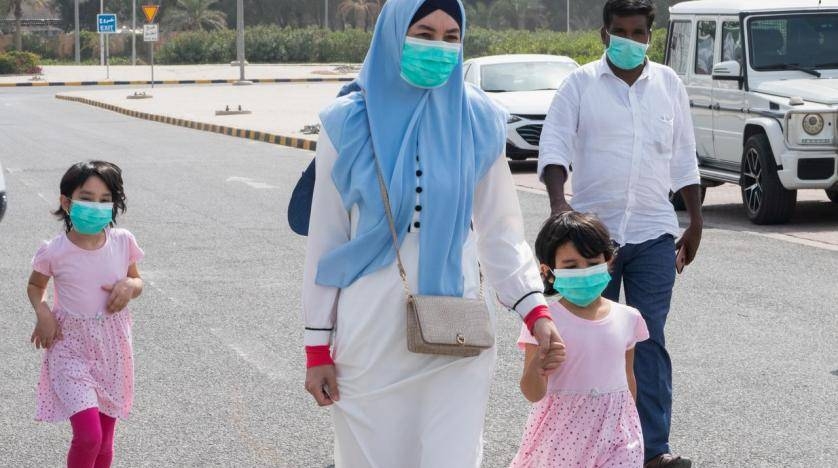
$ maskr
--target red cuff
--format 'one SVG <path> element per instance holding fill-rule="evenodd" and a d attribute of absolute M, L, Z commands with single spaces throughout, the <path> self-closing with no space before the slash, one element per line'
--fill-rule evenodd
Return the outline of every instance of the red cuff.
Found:
<path fill-rule="evenodd" d="M 532 309 L 527 315 L 524 319 L 524 323 L 526 324 L 527 328 L 532 335 L 534 325 L 539 319 L 546 318 L 552 321 L 552 317 L 547 306 L 545 305 L 539 305 Z"/>
<path fill-rule="evenodd" d="M 328 345 L 323 345 L 319 346 L 306 346 L 305 349 L 307 362 L 305 367 L 309 368 L 326 365 L 334 365 L 334 362 L 330 354 L 330 350 Z"/>

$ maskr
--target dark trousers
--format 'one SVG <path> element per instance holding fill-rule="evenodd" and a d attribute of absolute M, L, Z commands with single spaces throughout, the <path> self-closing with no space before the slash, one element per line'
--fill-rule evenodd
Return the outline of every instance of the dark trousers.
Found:
<path fill-rule="evenodd" d="M 628 244 L 620 248 L 613 266 L 612 279 L 603 296 L 615 302 L 619 300 L 621 285 L 625 288 L 626 303 L 639 310 L 646 322 L 651 338 L 636 345 L 634 367 L 638 393 L 637 403 L 645 444 L 645 457 L 647 461 L 662 453 L 670 453 L 669 440 L 672 400 L 672 374 L 670 358 L 665 347 L 664 327 L 669 310 L 675 278 L 675 254 L 674 239 L 670 234 L 639 244 Z"/>

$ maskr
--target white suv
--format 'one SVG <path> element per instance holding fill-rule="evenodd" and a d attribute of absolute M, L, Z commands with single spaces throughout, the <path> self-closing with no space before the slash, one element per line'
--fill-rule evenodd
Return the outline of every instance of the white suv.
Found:
<path fill-rule="evenodd" d="M 751 221 L 757 224 L 784 223 L 792 217 L 799 189 L 824 189 L 832 201 L 838 203 L 838 23 L 838 0 L 704 0 L 680 3 L 672 7 L 667 41 L 666 62 L 683 80 L 689 95 L 696 136 L 697 152 L 703 188 L 731 182 L 740 186 L 744 205 Z"/>

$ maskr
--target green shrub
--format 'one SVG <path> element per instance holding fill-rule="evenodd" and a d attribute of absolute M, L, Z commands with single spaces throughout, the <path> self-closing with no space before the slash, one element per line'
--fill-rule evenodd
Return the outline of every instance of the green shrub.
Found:
<path fill-rule="evenodd" d="M 372 37 L 371 32 L 355 29 L 340 31 L 330 31 L 314 27 L 306 28 L 280 28 L 276 26 L 263 25 L 245 29 L 246 56 L 250 63 L 289 63 L 340 62 L 357 63 L 363 61 Z M 549 54 L 569 56 L 581 64 L 600 59 L 604 50 L 598 30 L 565 33 L 545 30 L 532 31 L 522 30 L 497 31 L 475 27 L 468 32 L 464 46 L 464 53 L 466 58 L 503 54 Z M 161 46 L 159 54 L 159 63 L 174 64 L 225 63 L 235 59 L 235 30 L 223 30 L 212 32 L 197 31 L 179 33 Z M 651 59 L 658 62 L 663 60 L 666 30 L 655 30 L 649 53 Z"/>
<path fill-rule="evenodd" d="M 10 51 L 0 55 L 0 74 L 38 74 L 42 71 L 39 65 L 40 59 L 38 55 L 29 52 L 17 51 Z"/>

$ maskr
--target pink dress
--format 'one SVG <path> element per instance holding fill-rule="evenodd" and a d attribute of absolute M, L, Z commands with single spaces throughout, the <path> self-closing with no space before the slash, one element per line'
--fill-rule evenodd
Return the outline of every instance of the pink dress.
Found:
<path fill-rule="evenodd" d="M 102 289 L 101 285 L 111 285 L 126 277 L 129 266 L 141 260 L 145 256 L 128 230 L 114 228 L 106 230 L 106 243 L 97 250 L 85 250 L 75 245 L 63 234 L 42 245 L 31 262 L 35 271 L 53 278 L 54 292 L 53 311 L 60 325 L 63 337 L 44 353 L 37 391 L 36 420 L 55 422 L 65 420 L 77 412 L 97 406 L 100 412 L 115 418 L 125 418 L 129 415 L 133 399 L 133 361 L 130 311 L 126 309 L 113 314 L 106 312 L 106 304 L 110 293 Z"/>
<path fill-rule="evenodd" d="M 580 467 L 586 468 L 605 467 L 643 467 L 644 448 L 638 413 L 627 383 L 625 353 L 637 343 L 649 337 L 644 319 L 636 309 L 615 303 L 604 319 L 593 321 L 577 317 L 557 302 L 550 305 L 552 317 L 567 347 L 567 359 L 555 374 L 550 376 L 546 395 L 542 400 L 534 404 L 528 419 L 520 448 L 511 465 L 515 468 Z M 526 344 L 538 344 L 526 328 L 522 328 L 518 343 L 522 350 Z"/>

